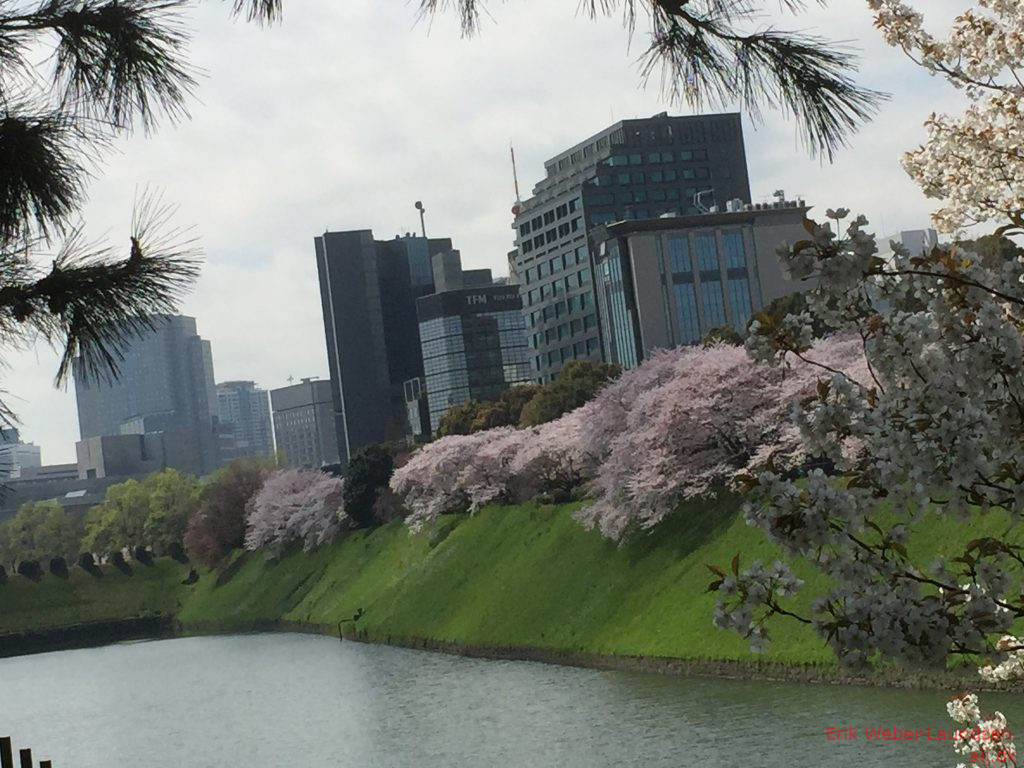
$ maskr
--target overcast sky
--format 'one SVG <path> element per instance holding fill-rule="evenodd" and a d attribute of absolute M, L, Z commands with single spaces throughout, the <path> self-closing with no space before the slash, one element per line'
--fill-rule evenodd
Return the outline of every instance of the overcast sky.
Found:
<path fill-rule="evenodd" d="M 656 82 L 643 88 L 635 61 L 645 45 L 639 35 L 631 47 L 618 18 L 593 22 L 578 13 L 575 0 L 521 0 L 491 4 L 480 37 L 462 40 L 454 15 L 417 23 L 416 4 L 358 0 L 313 3 L 285 0 L 285 22 L 268 30 L 228 19 L 226 3 L 208 1 L 194 11 L 193 61 L 206 71 L 188 121 L 120 142 L 92 185 L 84 215 L 88 234 L 126 241 L 135 189 L 153 185 L 179 206 L 176 223 L 195 227 L 206 257 L 202 278 L 182 309 L 197 318 L 200 334 L 212 342 L 216 380 L 253 379 L 266 389 L 285 385 L 288 377 L 328 375 L 312 238 L 323 231 L 372 228 L 379 240 L 419 228 L 415 200 L 425 202 L 428 235 L 452 237 L 467 268 L 490 268 L 505 275 L 512 242 L 510 207 L 514 198 L 508 143 L 514 143 L 524 198 L 543 174 L 543 161 L 620 119 L 690 111 L 663 99 Z M 795 18 L 780 16 L 782 27 L 807 30 L 856 45 L 863 57 L 860 82 L 893 95 L 876 120 L 853 139 L 832 166 L 813 159 L 799 145 L 794 124 L 769 111 L 758 126 L 745 118 L 745 137 L 754 203 L 781 189 L 821 209 L 845 206 L 866 214 L 879 234 L 927 226 L 931 206 L 898 166 L 901 152 L 921 142 L 928 113 L 956 107 L 955 94 L 882 43 L 863 0 L 833 0 L 830 6 Z M 79 435 L 73 388 L 54 390 L 57 353 L 42 347 L 9 356 L 4 388 L 21 419 L 22 438 L 42 446 L 43 463 L 71 462 Z M 964 0 L 927 0 L 927 13 L 948 15 L 964 7 Z"/>

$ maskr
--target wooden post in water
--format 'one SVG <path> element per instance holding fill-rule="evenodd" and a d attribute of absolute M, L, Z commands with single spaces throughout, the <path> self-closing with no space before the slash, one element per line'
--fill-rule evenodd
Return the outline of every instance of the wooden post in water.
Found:
<path fill-rule="evenodd" d="M 39 768 L 52 768 L 52 765 L 50 760 L 46 760 L 44 761 L 40 761 Z"/>
<path fill-rule="evenodd" d="M 8 737 L 2 737 L 0 740 L 0 768 L 14 768 L 13 753 L 11 739 Z"/>
<path fill-rule="evenodd" d="M 21 768 L 33 768 L 33 765 L 31 749 L 20 749 L 20 764 Z"/>

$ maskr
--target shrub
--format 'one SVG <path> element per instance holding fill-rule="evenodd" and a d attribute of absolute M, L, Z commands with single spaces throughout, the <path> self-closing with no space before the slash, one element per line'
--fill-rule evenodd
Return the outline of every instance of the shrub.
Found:
<path fill-rule="evenodd" d="M 390 453 L 381 445 L 369 445 L 353 453 L 347 469 L 343 491 L 343 504 L 345 512 L 357 527 L 371 527 L 377 523 L 374 514 L 374 506 L 379 489 L 386 487 L 392 476 L 394 465 Z"/>
<path fill-rule="evenodd" d="M 18 563 L 17 569 L 17 573 L 34 581 L 38 581 L 43 577 L 44 573 L 38 561 L 34 560 L 24 560 Z"/>
<path fill-rule="evenodd" d="M 183 564 L 189 562 L 188 558 L 181 543 L 176 541 L 170 543 L 167 548 L 165 554 L 176 561 Z"/>
<path fill-rule="evenodd" d="M 201 490 L 199 508 L 190 518 L 184 542 L 187 551 L 205 565 L 212 567 L 218 563 L 232 550 L 243 546 L 246 532 L 246 516 L 249 503 L 257 495 L 273 465 L 266 459 L 246 458 L 234 461 L 217 471 Z"/>
<path fill-rule="evenodd" d="M 98 566 L 92 553 L 84 552 L 79 555 L 77 563 L 79 567 L 94 577 L 102 577 L 102 571 Z"/>
<path fill-rule="evenodd" d="M 66 560 L 62 557 L 55 557 L 50 560 L 49 566 L 49 570 L 51 574 L 60 578 L 67 579 L 69 576 L 68 568 Z"/>
<path fill-rule="evenodd" d="M 126 561 L 122 552 L 119 550 L 111 553 L 110 560 L 111 564 L 125 575 L 128 576 L 133 576 L 133 570 L 130 565 Z"/>
<path fill-rule="evenodd" d="M 145 566 L 152 566 L 154 562 L 153 557 L 151 552 L 141 545 L 137 545 L 133 551 L 133 557 L 136 561 Z"/>

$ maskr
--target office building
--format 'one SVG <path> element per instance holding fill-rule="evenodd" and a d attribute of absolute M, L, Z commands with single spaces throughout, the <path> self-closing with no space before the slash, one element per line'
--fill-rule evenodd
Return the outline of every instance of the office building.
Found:
<path fill-rule="evenodd" d="M 179 469 L 200 475 L 210 473 L 221 464 L 217 438 L 216 393 L 210 343 L 198 335 L 194 317 L 161 315 L 154 318 L 155 328 L 127 341 L 123 349 L 117 377 L 91 375 L 77 358 L 73 366 L 80 433 L 83 441 L 96 437 L 163 432 L 177 433 L 175 440 L 185 440 L 188 462 Z"/>
<path fill-rule="evenodd" d="M 787 279 L 776 252 L 779 244 L 807 239 L 803 225 L 808 209 L 801 201 L 751 205 L 736 200 L 727 204 L 725 212 L 621 222 L 597 227 L 591 235 L 595 266 L 595 291 L 600 312 L 604 359 L 632 369 L 653 349 L 697 343 L 709 329 L 729 324 L 742 333 L 753 315 L 771 300 L 803 289 L 807 286 Z"/>
<path fill-rule="evenodd" d="M 91 437 L 76 443 L 77 470 L 79 479 L 126 478 L 143 476 L 170 468 L 187 473 L 193 472 L 195 458 L 192 452 L 194 443 L 188 431 L 182 430 Z"/>
<path fill-rule="evenodd" d="M 511 273 L 520 286 L 526 320 L 526 332 L 531 351 L 531 378 L 541 383 L 551 380 L 569 359 L 601 360 L 602 353 L 587 236 L 592 227 L 617 221 L 655 218 L 664 215 L 693 215 L 735 199 L 751 202 L 740 114 L 674 117 L 663 113 L 647 119 L 621 121 L 545 162 L 546 177 L 534 187 L 532 197 L 516 205 L 514 225 L 516 240 Z"/>
<path fill-rule="evenodd" d="M 216 384 L 218 414 L 220 423 L 230 435 L 231 457 L 252 456 L 270 456 L 274 451 L 269 399 L 267 391 L 257 387 L 254 381 L 229 381 Z"/>
<path fill-rule="evenodd" d="M 25 443 L 21 441 L 19 431 L 15 428 L 0 428 L 0 480 L 20 478 L 25 470 L 29 470 L 41 467 L 41 448 L 31 443 Z"/>
<path fill-rule="evenodd" d="M 511 386 L 528 382 L 530 375 L 521 299 L 516 285 L 495 284 L 489 270 L 462 271 L 457 258 L 448 262 L 443 270 L 434 266 L 438 292 L 416 300 L 424 371 L 424 386 L 430 433 L 436 431 L 441 417 L 448 408 L 470 400 L 494 399 Z M 414 435 L 419 435 L 419 412 L 409 409 Z M 435 255 L 435 265 L 444 257 Z M 415 401 L 406 396 L 410 405 Z"/>
<path fill-rule="evenodd" d="M 344 232 L 326 232 L 314 240 L 320 285 L 339 457 L 344 466 L 353 452 L 368 444 L 403 438 L 409 434 L 404 382 L 424 377 L 415 299 L 435 292 L 432 256 L 452 252 L 451 240 L 407 236 L 376 242 L 370 229 Z"/>
<path fill-rule="evenodd" d="M 300 383 L 270 391 L 277 451 L 285 463 L 291 467 L 317 468 L 327 464 L 334 464 L 339 462 L 332 393 L 332 382 L 304 377 Z"/>

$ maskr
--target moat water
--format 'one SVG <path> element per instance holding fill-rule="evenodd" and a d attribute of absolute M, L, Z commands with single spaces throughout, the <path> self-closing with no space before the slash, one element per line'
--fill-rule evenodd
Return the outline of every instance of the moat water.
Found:
<path fill-rule="evenodd" d="M 914 766 L 954 766 L 958 761 L 947 742 L 926 739 L 868 740 L 865 728 L 938 732 L 955 727 L 944 713 L 949 693 L 673 677 L 568 668 L 534 663 L 480 660 L 345 642 L 318 636 L 273 634 L 175 639 L 0 659 L 0 732 L 59 768 L 104 768 L 133 765 L 155 768 L 342 766 L 381 768 L 687 768 L 691 766 Z M 983 709 L 999 709 L 1024 730 L 1024 697 L 984 694 Z M 828 729 L 853 728 L 856 740 L 828 740 Z"/>

